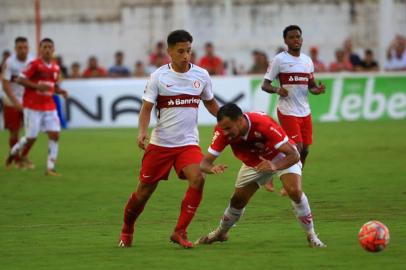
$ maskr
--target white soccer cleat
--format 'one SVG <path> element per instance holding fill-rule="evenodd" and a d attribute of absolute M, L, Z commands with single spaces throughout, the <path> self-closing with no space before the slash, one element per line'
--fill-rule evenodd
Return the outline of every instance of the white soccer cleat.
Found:
<path fill-rule="evenodd" d="M 223 242 L 228 240 L 228 236 L 227 233 L 221 232 L 221 231 L 218 227 L 217 229 L 211 232 L 207 235 L 203 236 L 196 241 L 195 244 L 195 245 L 200 244 L 211 244 L 215 242 Z"/>
<path fill-rule="evenodd" d="M 322 242 L 318 237 L 318 235 L 314 234 L 310 234 L 312 235 L 308 235 L 307 238 L 310 247 L 319 248 L 325 248 L 328 246 Z"/>

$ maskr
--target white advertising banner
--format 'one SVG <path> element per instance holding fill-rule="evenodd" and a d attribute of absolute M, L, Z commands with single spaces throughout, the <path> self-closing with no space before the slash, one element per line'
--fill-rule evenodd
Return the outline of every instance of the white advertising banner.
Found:
<path fill-rule="evenodd" d="M 90 80 L 65 80 L 61 86 L 69 92 L 69 97 L 64 104 L 65 117 L 70 128 L 85 127 L 136 127 L 138 123 L 138 116 L 141 108 L 142 100 L 142 96 L 147 80 L 143 79 L 94 79 Z M 248 77 L 237 77 L 235 78 L 213 78 L 213 88 L 215 96 L 220 105 L 230 102 L 237 103 L 243 110 L 250 110 L 250 81 Z M 199 124 L 204 125 L 212 124 L 216 123 L 215 118 L 207 112 L 202 102 L 199 107 Z M 152 126 L 156 121 L 154 115 L 151 119 Z"/>

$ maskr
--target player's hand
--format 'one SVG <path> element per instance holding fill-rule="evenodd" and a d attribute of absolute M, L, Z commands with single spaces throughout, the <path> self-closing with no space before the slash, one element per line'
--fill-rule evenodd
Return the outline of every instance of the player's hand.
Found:
<path fill-rule="evenodd" d="M 277 93 L 279 95 L 282 97 L 287 97 L 288 95 L 288 90 L 282 87 L 280 87 Z"/>
<path fill-rule="evenodd" d="M 66 91 L 67 90 L 59 89 L 57 94 L 58 94 L 62 96 L 66 99 L 68 96 L 68 92 Z"/>
<path fill-rule="evenodd" d="M 221 164 L 217 164 L 219 165 L 215 165 L 209 170 L 214 174 L 219 174 L 224 173 L 224 172 L 228 167 L 227 165 Z"/>
<path fill-rule="evenodd" d="M 277 170 L 276 166 L 270 161 L 266 159 L 261 156 L 260 157 L 261 161 L 262 160 L 255 168 L 257 171 L 262 172 L 273 172 Z"/>
<path fill-rule="evenodd" d="M 312 92 L 315 96 L 316 95 L 324 94 L 326 91 L 326 86 L 321 82 L 320 81 L 318 86 L 317 84 L 312 90 Z"/>
<path fill-rule="evenodd" d="M 39 90 L 41 92 L 46 92 L 50 90 L 51 90 L 51 86 L 46 84 L 41 84 L 41 83 L 37 85 L 37 90 Z"/>
<path fill-rule="evenodd" d="M 137 140 L 138 147 L 144 150 L 145 150 L 146 146 L 148 145 L 149 139 L 148 135 L 145 133 L 139 133 Z"/>
<path fill-rule="evenodd" d="M 14 108 L 18 111 L 23 111 L 23 107 L 21 103 L 17 102 L 19 103 L 15 103 L 14 106 Z"/>

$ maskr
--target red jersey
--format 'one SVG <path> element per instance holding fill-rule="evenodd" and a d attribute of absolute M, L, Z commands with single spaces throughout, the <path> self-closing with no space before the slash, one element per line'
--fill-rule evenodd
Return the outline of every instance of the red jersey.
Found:
<path fill-rule="evenodd" d="M 261 112 L 249 112 L 244 114 L 244 115 L 248 121 L 249 127 L 248 131 L 246 135 L 238 138 L 232 139 L 224 135 L 222 130 L 217 124 L 215 128 L 213 139 L 208 151 L 215 156 L 221 155 L 220 154 L 227 145 L 230 145 L 235 156 L 248 166 L 253 167 L 257 166 L 261 161 L 260 156 L 265 158 L 271 160 L 279 154 L 278 148 L 289 140 L 283 129 L 269 116 Z"/>
<path fill-rule="evenodd" d="M 58 81 L 60 74 L 60 69 L 58 65 L 53 60 L 50 64 L 45 63 L 42 59 L 38 58 L 29 63 L 28 65 L 22 72 L 21 76 L 37 84 L 46 84 L 52 87 L 46 92 L 42 92 L 38 90 L 26 87 L 24 92 L 23 99 L 23 106 L 30 109 L 42 111 L 51 111 L 56 109 L 56 106 L 54 102 L 52 97 L 55 91 L 55 86 Z"/>

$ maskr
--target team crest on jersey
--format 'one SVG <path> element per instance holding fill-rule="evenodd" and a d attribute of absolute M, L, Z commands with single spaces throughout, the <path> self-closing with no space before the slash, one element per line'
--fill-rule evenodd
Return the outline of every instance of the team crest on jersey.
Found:
<path fill-rule="evenodd" d="M 196 82 L 195 80 L 193 84 L 195 88 L 200 88 L 201 84 L 197 79 Z"/>
<path fill-rule="evenodd" d="M 212 144 L 213 144 L 220 134 L 219 131 L 215 131 L 215 132 L 212 139 Z"/>

